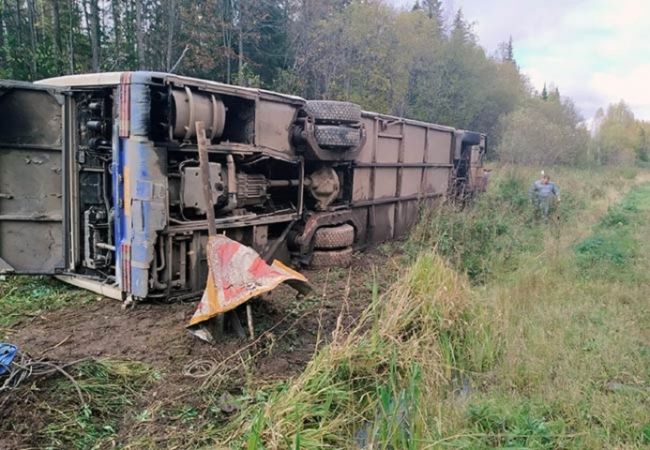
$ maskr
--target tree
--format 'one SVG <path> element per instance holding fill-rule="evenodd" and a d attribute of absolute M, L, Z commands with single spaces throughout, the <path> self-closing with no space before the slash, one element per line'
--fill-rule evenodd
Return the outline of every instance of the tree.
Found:
<path fill-rule="evenodd" d="M 643 126 L 639 126 L 639 134 L 637 142 L 636 152 L 636 156 L 638 160 L 642 162 L 646 162 L 650 161 L 650 143 L 647 136 L 646 131 Z"/>
<path fill-rule="evenodd" d="M 545 83 L 543 87 L 543 89 L 540 96 L 542 100 L 547 101 L 549 97 L 548 94 L 546 83 Z"/>
<path fill-rule="evenodd" d="M 444 34 L 444 22 L 442 2 L 439 0 L 423 0 L 422 4 L 423 8 L 427 15 L 430 20 L 435 20 L 436 26 L 436 33 L 439 38 Z"/>
<path fill-rule="evenodd" d="M 98 0 L 89 0 L 90 6 L 90 15 L 86 17 L 87 23 L 89 28 L 89 32 L 92 52 L 92 69 L 95 73 L 100 71 L 101 57 L 101 40 L 100 17 L 100 9 L 98 4 Z"/>
<path fill-rule="evenodd" d="M 513 39 L 510 35 L 508 41 L 500 43 L 498 47 L 498 52 L 499 56 L 502 61 L 507 62 L 515 63 L 514 54 Z"/>
<path fill-rule="evenodd" d="M 501 159 L 513 163 L 520 163 L 541 166 L 545 166 L 557 164 L 579 164 L 589 162 L 589 136 L 587 130 L 581 124 L 581 118 L 578 114 L 573 103 L 568 100 L 561 102 L 549 102 L 539 98 L 531 98 L 513 112 L 502 117 L 502 138 L 498 148 L 498 154 Z"/>
<path fill-rule="evenodd" d="M 628 105 L 622 101 L 620 102 L 609 106 L 598 131 L 594 138 L 595 144 L 599 150 L 598 156 L 600 164 L 629 164 L 640 158 L 639 150 L 646 144 L 639 142 L 641 135 L 639 130 L 642 125 L 635 119 L 634 115 Z"/>
<path fill-rule="evenodd" d="M 450 41 L 455 43 L 459 45 L 470 43 L 476 44 L 476 39 L 475 35 L 471 32 L 471 25 L 466 21 L 462 12 L 462 9 L 458 9 L 454 18 L 451 31 L 450 37 Z"/>
<path fill-rule="evenodd" d="M 452 23 L 446 28 L 441 0 L 415 0 L 412 11 L 400 11 L 381 0 L 0 0 L 0 77 L 32 80 L 61 74 L 108 70 L 148 70 L 170 71 L 196 77 L 273 89 L 313 98 L 329 98 L 356 102 L 369 110 L 486 132 L 504 156 L 519 161 L 535 161 L 541 147 L 544 160 L 571 161 L 581 158 L 584 131 L 577 126 L 579 114 L 568 99 L 561 97 L 558 88 L 550 84 L 535 94 L 515 62 L 512 35 L 501 45 L 495 57 L 487 56 L 461 9 L 454 12 Z M 616 107 L 603 114 L 601 131 L 595 134 L 589 154 L 605 164 L 623 155 L 640 160 L 645 157 L 647 129 Z M 516 153 L 521 147 L 515 125 L 524 127 L 535 142 L 533 156 Z M 568 142 L 569 150 L 556 155 L 556 135 Z M 546 134 L 553 145 L 540 143 Z M 541 126 L 533 130 L 536 119 Z"/>

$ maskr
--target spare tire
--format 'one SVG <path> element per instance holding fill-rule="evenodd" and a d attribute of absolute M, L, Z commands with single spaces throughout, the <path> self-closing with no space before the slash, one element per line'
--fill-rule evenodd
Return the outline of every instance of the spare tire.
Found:
<path fill-rule="evenodd" d="M 361 121 L 361 109 L 359 105 L 353 103 L 336 101 L 314 100 L 308 100 L 305 105 L 304 110 L 313 117 L 316 123 L 356 123 Z"/>
<path fill-rule="evenodd" d="M 350 148 L 359 146 L 361 139 L 361 133 L 359 129 L 341 125 L 316 125 L 314 133 L 316 141 L 321 147 L 338 148 Z"/>
<path fill-rule="evenodd" d="M 481 141 L 481 134 L 476 132 L 466 131 L 464 131 L 462 137 L 462 143 L 466 145 L 479 145 Z"/>
<path fill-rule="evenodd" d="M 332 267 L 343 267 L 341 268 L 349 267 L 352 261 L 353 251 L 351 247 L 339 250 L 319 251 L 313 252 L 310 264 L 310 268 L 318 269 Z"/>
<path fill-rule="evenodd" d="M 338 249 L 348 247 L 352 245 L 354 241 L 355 231 L 353 226 L 349 224 L 345 224 L 337 226 L 321 227 L 315 233 L 313 241 L 315 249 Z"/>

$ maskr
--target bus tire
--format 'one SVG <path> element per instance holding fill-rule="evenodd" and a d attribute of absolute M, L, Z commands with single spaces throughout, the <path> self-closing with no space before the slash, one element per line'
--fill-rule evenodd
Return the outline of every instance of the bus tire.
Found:
<path fill-rule="evenodd" d="M 353 250 L 351 246 L 340 250 L 319 251 L 317 250 L 313 252 L 310 264 L 310 267 L 314 269 L 320 269 L 333 267 L 348 268 L 352 262 Z"/>
<path fill-rule="evenodd" d="M 353 103 L 337 101 L 315 100 L 310 100 L 306 102 L 304 109 L 309 115 L 313 117 L 316 123 L 357 123 L 361 121 L 361 109 L 359 105 Z"/>
<path fill-rule="evenodd" d="M 339 249 L 351 246 L 354 241 L 355 231 L 353 226 L 349 224 L 343 224 L 343 225 L 323 227 L 319 228 L 315 233 L 314 238 L 314 249 Z"/>
<path fill-rule="evenodd" d="M 328 125 L 315 125 L 315 137 L 316 141 L 321 147 L 328 148 L 349 148 L 358 147 L 361 141 L 361 134 L 359 129 L 346 126 Z"/>

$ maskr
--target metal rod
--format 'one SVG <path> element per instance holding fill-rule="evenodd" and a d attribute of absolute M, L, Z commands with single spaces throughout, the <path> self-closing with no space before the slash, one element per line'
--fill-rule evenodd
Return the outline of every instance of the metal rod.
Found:
<path fill-rule="evenodd" d="M 107 244 L 105 243 L 99 242 L 94 245 L 98 248 L 115 252 L 116 249 L 114 245 Z"/>

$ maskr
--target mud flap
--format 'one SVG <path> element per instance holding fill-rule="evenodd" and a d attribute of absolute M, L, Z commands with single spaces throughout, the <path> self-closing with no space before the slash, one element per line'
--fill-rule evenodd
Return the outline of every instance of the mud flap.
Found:
<path fill-rule="evenodd" d="M 302 292 L 310 289 L 307 279 L 301 274 L 295 271 L 276 260 L 270 266 L 253 249 L 221 235 L 216 235 L 209 238 L 206 249 L 209 271 L 205 290 L 197 308 L 188 326 L 188 330 L 196 336 L 209 342 L 215 342 L 215 334 L 211 319 L 234 309 L 238 306 L 255 297 L 272 290 L 284 282 Z"/>

